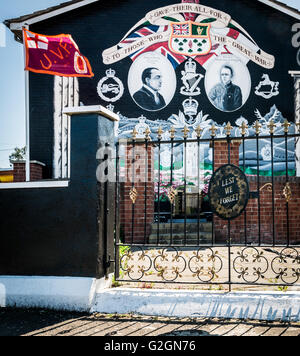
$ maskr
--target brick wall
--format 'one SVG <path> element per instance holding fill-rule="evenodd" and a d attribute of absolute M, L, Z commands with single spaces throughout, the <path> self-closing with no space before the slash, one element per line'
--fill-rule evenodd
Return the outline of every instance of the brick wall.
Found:
<path fill-rule="evenodd" d="M 260 207 L 259 209 L 258 199 L 250 199 L 245 212 L 238 218 L 230 222 L 230 235 L 232 243 L 242 243 L 247 242 L 273 244 L 285 244 L 289 241 L 291 244 L 300 243 L 300 178 L 296 177 L 289 177 L 292 196 L 287 208 L 287 205 L 283 192 L 286 183 L 286 177 L 274 177 L 274 230 L 273 227 L 273 196 L 270 177 L 260 177 L 260 189 L 263 188 L 260 192 Z M 214 229 L 216 242 L 223 242 L 228 240 L 228 222 L 217 217 L 214 218 Z M 257 191 L 257 177 L 248 177 L 250 182 L 250 191 Z"/>
<path fill-rule="evenodd" d="M 257 176 L 248 176 L 251 192 L 255 192 L 260 191 L 260 205 L 258 198 L 254 199 L 250 199 L 245 212 L 239 217 L 230 222 L 230 237 L 232 243 L 259 242 L 268 244 L 272 243 L 281 244 L 285 244 L 289 241 L 291 243 L 300 243 L 300 177 L 289 177 L 290 186 L 292 194 L 291 200 L 287 203 L 283 192 L 286 185 L 286 177 L 274 177 L 274 184 L 272 187 L 272 177 L 259 177 L 259 187 L 258 185 Z M 214 224 L 215 242 L 221 242 L 227 241 L 229 236 L 228 229 L 228 222 L 216 216 L 214 218 Z M 228 143 L 223 141 L 215 143 L 215 168 L 228 163 Z M 231 147 L 231 163 L 238 166 L 239 164 L 239 142 L 235 142 Z M 274 205 L 274 218 L 273 215 L 273 203 Z M 273 198 L 273 189 L 274 191 L 274 201 Z"/>
<path fill-rule="evenodd" d="M 230 222 L 230 238 L 232 243 L 246 243 L 285 244 L 289 241 L 291 244 L 300 242 L 300 177 L 288 177 L 292 194 L 291 200 L 287 203 L 283 191 L 286 185 L 286 177 L 274 177 L 274 219 L 273 215 L 273 206 L 272 177 L 259 177 L 259 186 L 257 180 L 257 176 L 248 176 L 251 193 L 260 190 L 260 203 L 258 197 L 249 200 L 245 213 Z M 143 243 L 148 241 L 154 219 L 154 185 L 153 181 L 154 163 L 154 156 L 153 147 L 148 147 L 148 162 L 145 153 L 145 145 L 136 145 L 134 157 L 133 154 L 132 145 L 128 145 L 125 152 L 126 162 L 124 173 L 126 177 L 125 182 L 121 183 L 120 208 L 120 221 L 125 243 Z M 216 141 L 214 150 L 215 170 L 228 163 L 228 141 Z M 214 238 L 216 242 L 223 243 L 228 240 L 228 222 L 214 215 Z M 239 153 L 240 141 L 233 141 L 230 146 L 230 163 L 239 167 Z M 137 194 L 137 201 L 133 205 L 130 196 L 130 192 L 132 188 L 132 163 L 135 158 L 135 176 L 137 180 L 134 184 Z M 145 187 L 146 165 L 148 169 L 147 195 L 145 195 Z M 145 222 L 145 201 L 147 213 Z M 133 212 L 134 208 L 134 219 L 132 220 Z"/>
<path fill-rule="evenodd" d="M 26 165 L 25 161 L 17 161 L 12 163 L 14 168 L 13 172 L 14 178 L 14 182 L 25 182 L 26 180 Z M 31 162 L 30 167 L 30 181 L 35 181 L 42 180 L 43 178 L 43 172 L 44 164 L 43 164 L 39 162 Z"/>
<path fill-rule="evenodd" d="M 125 150 L 125 167 L 123 180 L 126 180 L 121 184 L 120 191 L 120 215 L 121 231 L 123 232 L 124 242 L 128 243 L 132 242 L 137 243 L 146 243 L 151 232 L 151 225 L 154 219 L 154 181 L 153 177 L 154 169 L 154 150 L 152 146 L 148 147 L 147 152 L 146 149 L 145 144 L 136 146 L 134 150 L 132 145 L 129 144 Z M 136 201 L 134 205 L 130 197 L 130 192 L 132 188 L 132 180 L 134 180 L 134 184 L 137 194 Z M 145 180 L 147 180 L 147 188 L 145 191 Z M 134 167 L 134 179 L 133 178 L 133 165 Z M 146 205 L 146 217 L 145 214 L 145 203 Z M 133 240 L 132 237 L 132 231 L 133 233 Z M 135 163 L 133 164 L 133 159 Z"/>
<path fill-rule="evenodd" d="M 228 164 L 229 162 L 229 146 L 227 142 L 228 141 L 217 141 L 215 142 L 214 143 L 214 158 L 215 170 L 216 170 L 223 165 Z M 239 166 L 239 149 L 241 142 L 242 141 L 232 141 L 230 145 L 230 162 L 231 164 Z"/>

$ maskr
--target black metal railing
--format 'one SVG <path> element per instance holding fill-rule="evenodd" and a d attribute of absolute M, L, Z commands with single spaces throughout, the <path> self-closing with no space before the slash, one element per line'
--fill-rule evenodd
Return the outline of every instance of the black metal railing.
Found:
<path fill-rule="evenodd" d="M 120 224 L 122 234 L 115 234 L 115 251 L 116 255 L 115 274 L 116 280 L 124 282 L 173 283 L 185 285 L 224 285 L 241 287 L 247 285 L 276 287 L 280 290 L 300 286 L 300 214 L 300 180 L 296 165 L 300 124 L 270 121 L 263 124 L 257 120 L 251 127 L 245 121 L 235 130 L 229 123 L 218 128 L 213 124 L 203 136 L 203 127 L 177 129 L 173 127 L 164 132 L 161 128 L 153 134 L 148 128 L 144 137 L 138 139 L 136 130 L 121 151 L 119 142 L 116 149 L 116 202 L 122 207 L 116 213 L 115 225 Z M 212 212 L 207 189 L 210 179 L 219 167 L 226 164 L 236 166 L 246 175 L 250 189 L 248 206 L 237 219 L 224 219 Z"/>

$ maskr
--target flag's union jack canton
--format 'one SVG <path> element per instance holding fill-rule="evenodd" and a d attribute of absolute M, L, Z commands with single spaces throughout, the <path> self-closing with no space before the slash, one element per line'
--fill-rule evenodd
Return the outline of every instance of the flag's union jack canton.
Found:
<path fill-rule="evenodd" d="M 185 24 L 173 24 L 173 34 L 176 35 L 189 35 L 189 24 L 187 23 Z"/>

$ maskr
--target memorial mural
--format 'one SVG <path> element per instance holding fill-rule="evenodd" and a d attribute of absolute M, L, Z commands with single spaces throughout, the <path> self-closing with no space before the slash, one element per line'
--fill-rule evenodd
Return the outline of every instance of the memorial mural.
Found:
<path fill-rule="evenodd" d="M 282 73 L 282 49 L 286 46 L 291 46 L 292 30 L 286 39 L 280 34 L 284 27 L 273 18 L 271 22 L 258 22 L 254 24 L 241 9 L 249 7 L 249 2 L 236 4 L 240 11 L 235 8 L 234 17 L 230 12 L 231 7 L 219 4 L 222 10 L 218 9 L 218 2 L 195 0 L 178 0 L 178 3 L 153 1 L 153 9 L 149 10 L 149 5 L 138 22 L 131 22 L 132 15 L 126 19 L 126 24 L 130 24 L 124 32 L 115 27 L 114 34 L 104 39 L 97 60 L 101 62 L 101 72 L 96 74 L 97 84 L 92 93 L 90 85 L 80 84 L 80 100 L 83 105 L 95 104 L 95 92 L 100 104 L 119 114 L 121 120 L 117 128 L 118 138 L 129 138 L 134 128 L 138 131 L 138 137 L 144 137 L 144 132 L 148 127 L 151 131 L 151 139 L 157 139 L 157 131 L 160 126 L 164 132 L 163 138 L 169 139 L 169 131 L 173 126 L 176 130 L 175 138 L 182 138 L 182 129 L 187 126 L 190 138 L 199 125 L 203 130 L 202 138 L 210 138 L 210 127 L 214 124 L 217 128 L 217 137 L 225 137 L 225 126 L 228 121 L 233 125 L 233 135 L 240 136 L 239 126 L 244 122 L 248 125 L 247 135 L 256 135 L 255 130 L 250 126 L 258 119 L 262 127 L 262 135 L 267 132 L 270 119 L 276 123 L 275 135 L 283 132 L 280 125 L 286 119 L 292 121 L 294 117 L 286 117 L 288 104 L 282 102 L 281 91 L 289 92 L 289 109 L 293 103 L 293 82 L 287 71 Z M 260 140 L 259 147 L 260 175 L 271 175 L 271 149 L 270 140 Z M 190 163 L 188 171 L 193 172 L 198 163 L 195 159 L 192 143 L 187 157 L 183 159 L 183 144 L 174 148 L 175 166 L 180 176 L 184 161 Z M 246 145 L 246 161 L 240 161 L 241 165 L 246 165 L 246 173 L 255 175 L 257 171 L 257 156 L 255 139 Z M 274 172 L 279 175 L 285 172 L 283 152 L 284 141 L 274 140 Z M 209 145 L 201 144 L 201 165 L 209 171 L 212 167 L 212 153 Z M 163 145 L 162 149 L 161 172 L 170 170 L 170 145 Z M 288 144 L 289 174 L 295 174 L 294 140 L 289 140 Z M 298 38 L 294 33 L 293 42 L 295 47 Z M 143 8 L 141 3 L 137 10 L 140 14 Z M 155 8 L 155 4 L 167 5 Z M 120 41 L 112 41 L 119 35 Z M 244 26 L 239 23 L 238 13 Z M 133 6 L 131 0 L 126 6 Z M 299 29 L 295 24 L 293 31 Z M 261 6 L 256 3 L 253 7 Z M 295 130 L 293 125 L 290 132 Z"/>

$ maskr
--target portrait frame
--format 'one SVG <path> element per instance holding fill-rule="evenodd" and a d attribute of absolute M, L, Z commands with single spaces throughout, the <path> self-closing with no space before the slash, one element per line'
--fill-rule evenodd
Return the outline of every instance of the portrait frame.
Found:
<path fill-rule="evenodd" d="M 204 84 L 207 97 L 213 106 L 217 109 L 223 112 L 233 112 L 242 108 L 248 100 L 251 93 L 252 81 L 248 67 L 237 57 L 233 55 L 227 55 L 219 58 L 210 64 L 206 72 Z M 236 104 L 232 98 L 232 103 L 230 107 L 224 107 L 224 96 L 225 89 L 221 88 L 225 86 L 221 79 L 221 72 L 223 68 L 231 68 L 231 71 L 232 76 L 231 81 L 233 85 L 230 90 L 229 94 L 225 93 L 229 98 L 229 95 L 239 97 Z M 227 70 L 228 74 L 230 70 Z M 223 98 L 220 98 L 222 94 Z"/>
<path fill-rule="evenodd" d="M 133 100 L 141 109 L 152 112 L 159 111 L 167 107 L 172 100 L 176 92 L 177 82 L 176 74 L 174 69 L 172 65 L 165 56 L 158 53 L 152 52 L 148 52 L 141 55 L 134 61 L 129 70 L 128 77 L 128 86 L 129 92 Z M 146 68 L 157 68 L 161 72 L 162 78 L 162 85 L 159 93 L 163 98 L 165 102 L 164 107 L 158 109 L 150 110 L 144 106 L 134 98 L 135 93 L 136 93 L 143 87 L 142 74 Z"/>

